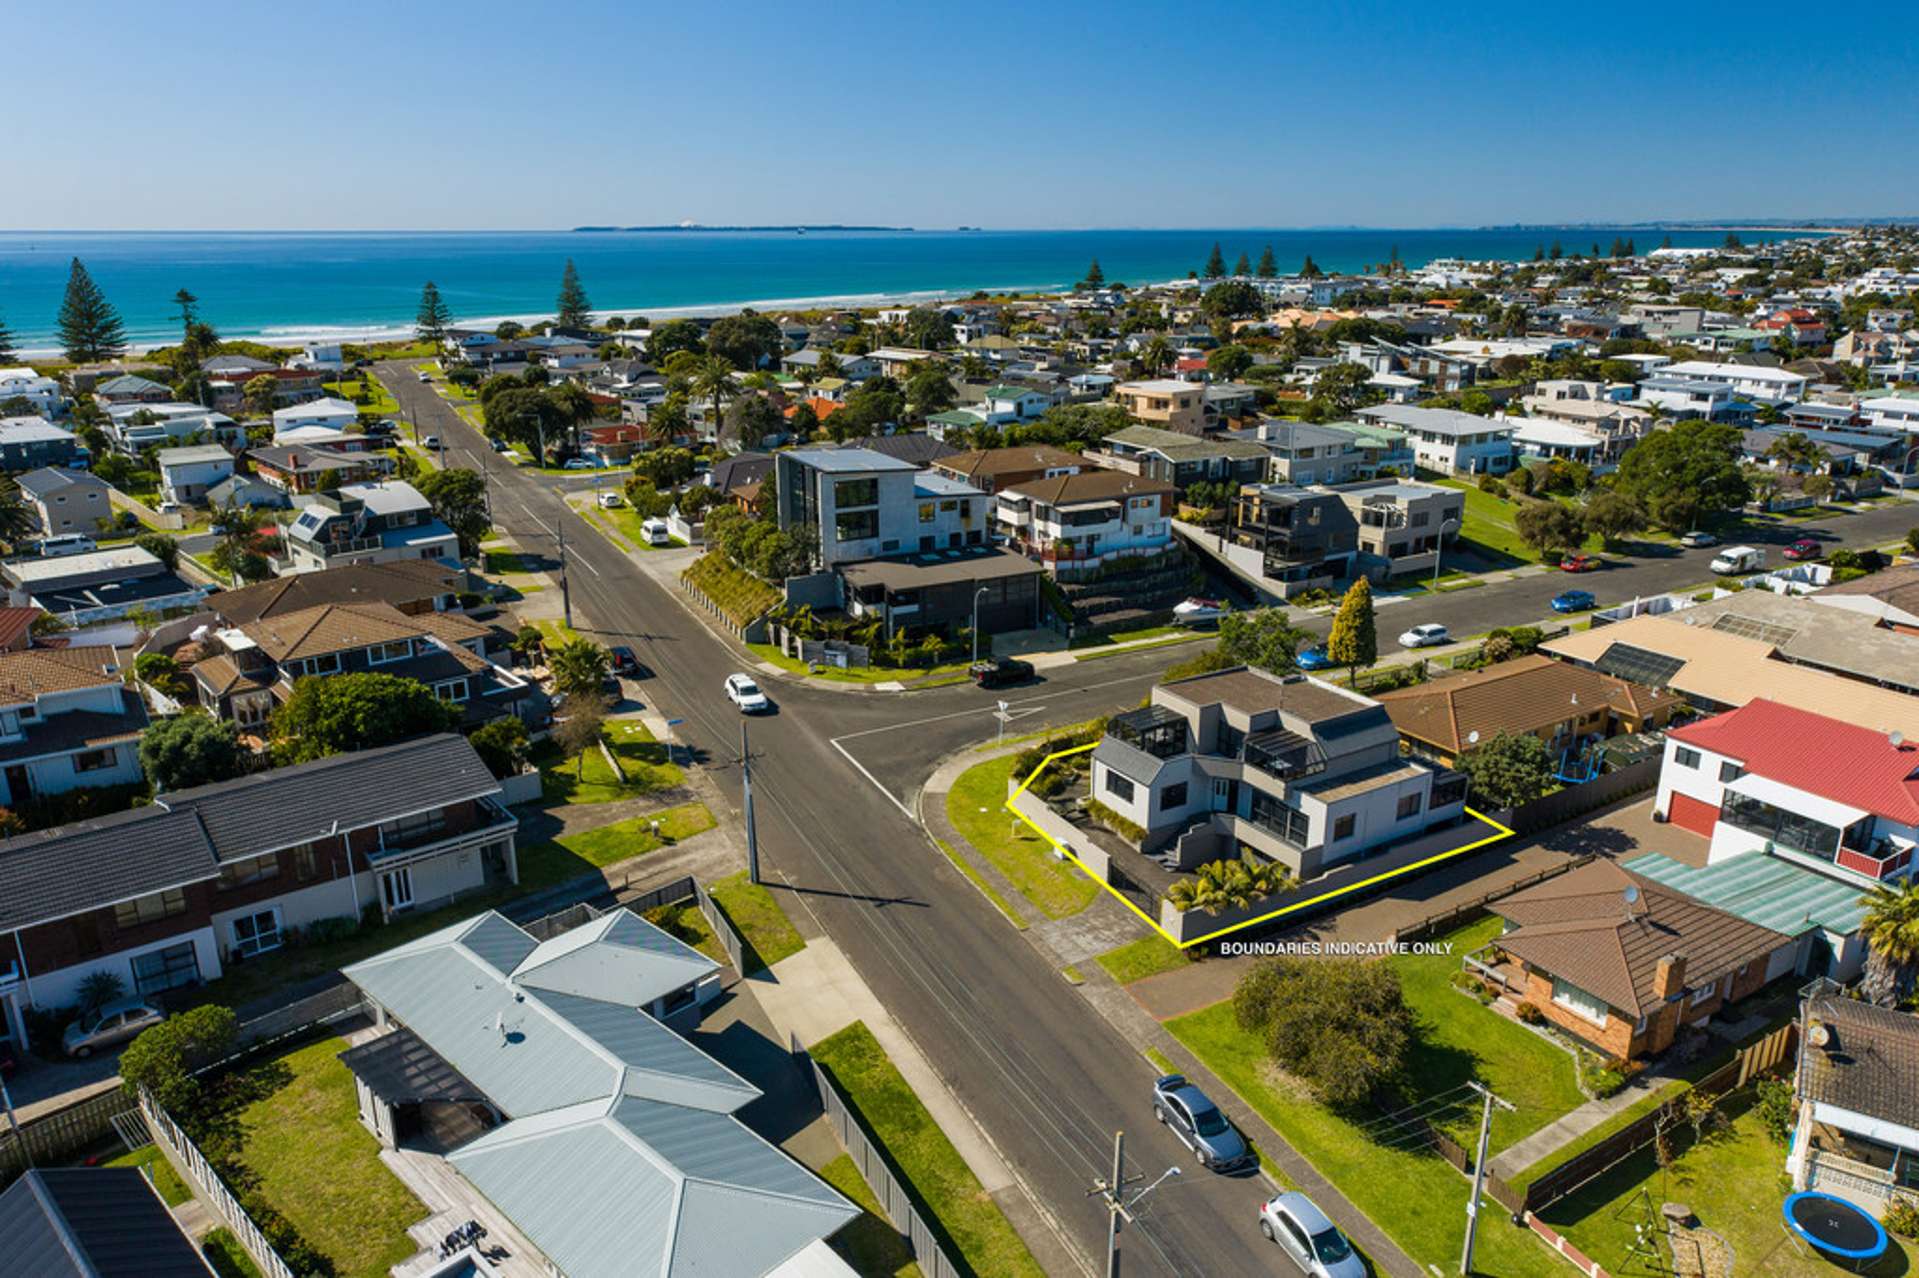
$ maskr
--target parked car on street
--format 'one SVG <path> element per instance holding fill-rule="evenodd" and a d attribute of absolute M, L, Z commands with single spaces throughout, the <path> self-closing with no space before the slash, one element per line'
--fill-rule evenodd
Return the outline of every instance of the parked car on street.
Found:
<path fill-rule="evenodd" d="M 969 668 L 969 674 L 977 686 L 984 688 L 998 687 L 1023 682 L 1033 677 L 1036 670 L 1031 663 L 1011 657 L 998 657 L 972 664 Z"/>
<path fill-rule="evenodd" d="M 436 449 L 440 447 L 441 443 L 440 438 L 436 435 L 430 434 L 421 437 L 419 443 L 421 447 L 429 449 Z"/>
<path fill-rule="evenodd" d="M 1693 530 L 1680 535 L 1679 544 L 1684 547 L 1693 548 L 1699 548 L 1710 547 L 1718 543 L 1718 538 L 1712 533 L 1701 530 Z"/>
<path fill-rule="evenodd" d="M 488 442 L 490 447 L 497 453 L 506 453 L 510 451 L 510 445 L 505 439 L 498 437 L 490 437 Z"/>
<path fill-rule="evenodd" d="M 1761 549 L 1744 545 L 1724 548 L 1710 562 L 1710 571 L 1718 575 L 1731 575 L 1740 573 L 1761 571 L 1765 566 L 1765 553 Z"/>
<path fill-rule="evenodd" d="M 68 1025 L 61 1040 L 66 1055 L 83 1058 L 126 1042 L 147 1028 L 165 1019 L 166 1014 L 138 997 L 108 1003 Z"/>
<path fill-rule="evenodd" d="M 1575 589 L 1562 592 L 1551 599 L 1550 605 L 1556 613 L 1569 613 L 1587 610 L 1596 606 L 1596 597 L 1589 591 Z"/>
<path fill-rule="evenodd" d="M 1398 636 L 1398 642 L 1403 647 L 1414 648 L 1444 644 L 1450 641 L 1449 629 L 1444 625 L 1437 623 L 1425 623 L 1412 627 Z"/>
<path fill-rule="evenodd" d="M 1259 1227 L 1265 1237 L 1279 1246 L 1302 1272 L 1314 1278 L 1366 1278 L 1366 1266 L 1348 1239 L 1306 1195 L 1295 1191 L 1280 1194 L 1264 1203 L 1260 1210 Z"/>
<path fill-rule="evenodd" d="M 1816 541 L 1809 538 L 1803 538 L 1795 541 L 1785 548 L 1783 554 L 1786 559 L 1792 561 L 1805 561 L 1821 559 L 1824 554 L 1824 548 Z"/>
<path fill-rule="evenodd" d="M 1242 1136 L 1202 1091 L 1180 1074 L 1159 1077 L 1154 1084 L 1154 1111 L 1156 1120 L 1168 1127 L 1174 1135 L 1195 1152 L 1202 1167 L 1218 1171 L 1231 1171 L 1244 1165 L 1252 1159 L 1251 1149 Z"/>
<path fill-rule="evenodd" d="M 1562 558 L 1560 565 L 1562 571 L 1577 573 L 1596 571 L 1604 564 L 1597 556 L 1583 553 L 1576 553 Z"/>
<path fill-rule="evenodd" d="M 614 645 L 608 648 L 610 667 L 615 674 L 630 677 L 637 677 L 641 667 L 633 649 L 624 645 Z"/>
<path fill-rule="evenodd" d="M 1300 669 L 1310 671 L 1322 670 L 1332 667 L 1333 663 L 1324 645 L 1316 645 L 1300 651 L 1296 656 L 1295 663 Z"/>
<path fill-rule="evenodd" d="M 1173 610 L 1175 624 L 1191 626 L 1206 626 L 1215 624 L 1232 609 L 1223 600 L 1193 597 L 1182 601 Z"/>
<path fill-rule="evenodd" d="M 592 460 L 582 457 L 574 457 L 566 460 L 563 464 L 563 469 L 571 471 L 590 470 L 597 468 Z"/>
<path fill-rule="evenodd" d="M 758 713 L 770 709 L 770 702 L 751 677 L 741 672 L 728 675 L 724 684 L 727 697 L 742 713 Z"/>
<path fill-rule="evenodd" d="M 610 492 L 598 494 L 597 503 L 601 509 L 616 509 L 624 503 L 621 494 Z"/>

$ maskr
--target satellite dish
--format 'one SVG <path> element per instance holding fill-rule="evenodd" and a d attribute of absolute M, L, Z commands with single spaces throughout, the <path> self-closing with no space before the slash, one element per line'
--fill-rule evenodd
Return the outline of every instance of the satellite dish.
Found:
<path fill-rule="evenodd" d="M 1480 734 L 1478 730 L 1474 730 L 1468 733 L 1467 741 L 1469 745 L 1477 743 L 1480 738 Z"/>
<path fill-rule="evenodd" d="M 1623 893 L 1624 900 L 1629 906 L 1637 903 L 1640 898 L 1640 890 L 1636 885 L 1630 884 L 1624 888 Z"/>

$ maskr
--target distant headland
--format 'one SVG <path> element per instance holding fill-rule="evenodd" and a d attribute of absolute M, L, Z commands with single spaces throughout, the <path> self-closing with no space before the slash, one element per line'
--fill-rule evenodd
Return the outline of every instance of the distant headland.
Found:
<path fill-rule="evenodd" d="M 897 226 L 834 224 L 746 225 L 708 225 L 689 223 L 666 225 L 615 226 L 607 225 L 590 225 L 571 228 L 574 233 L 629 233 L 688 232 L 704 233 L 719 232 L 754 233 L 863 232 L 911 232 L 916 228 Z"/>

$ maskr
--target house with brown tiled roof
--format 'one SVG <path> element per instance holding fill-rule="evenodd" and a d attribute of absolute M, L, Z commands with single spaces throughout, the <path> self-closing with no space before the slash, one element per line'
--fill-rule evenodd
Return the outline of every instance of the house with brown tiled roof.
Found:
<path fill-rule="evenodd" d="M 1176 498 L 1174 486 L 1165 480 L 1094 467 L 1086 472 L 1053 475 L 1001 489 L 995 511 L 996 525 L 1012 544 L 1058 573 L 1063 563 L 1073 570 L 1091 569 L 1111 559 L 1163 555 L 1173 544 L 1171 524 Z"/>
<path fill-rule="evenodd" d="M 1466 674 L 1379 694 L 1409 752 L 1450 766 L 1462 752 L 1501 733 L 1537 736 L 1555 756 L 1614 735 L 1664 727 L 1685 702 L 1677 694 L 1532 654 Z"/>
<path fill-rule="evenodd" d="M 1598 860 L 1495 901 L 1488 907 L 1506 922 L 1506 931 L 1492 944 L 1489 968 L 1519 1002 L 1529 1004 L 1557 1028 L 1620 1061 L 1654 1055 L 1670 1047 L 1682 1026 L 1698 1024 L 1762 987 L 1779 956 L 1779 970 L 1789 971 L 1798 941 L 1638 875 L 1609 860 Z"/>
<path fill-rule="evenodd" d="M 407 615 L 456 610 L 465 570 L 440 560 L 418 559 L 346 565 L 320 571 L 275 578 L 222 592 L 208 599 L 205 606 L 228 624 L 236 625 L 330 603 L 384 603 Z"/>
<path fill-rule="evenodd" d="M 15 808 L 67 791 L 138 783 L 144 775 L 135 747 L 149 720 L 143 700 L 124 686 L 116 651 L 101 645 L 0 652 L 0 806 Z"/>
<path fill-rule="evenodd" d="M 1078 473 L 1091 465 L 1080 455 L 1046 445 L 1028 445 L 968 451 L 934 459 L 931 467 L 945 475 L 989 494 L 1020 484 L 1046 478 Z"/>
<path fill-rule="evenodd" d="M 1808 988 L 1801 1009 L 1795 1089 L 1796 1111 L 1786 1164 L 1795 1190 L 1836 1190 L 1878 1217 L 1896 1200 L 1919 1205 L 1919 1188 L 1911 1170 L 1919 1164 L 1919 1017 L 1852 998 L 1835 982 L 1821 981 Z"/>

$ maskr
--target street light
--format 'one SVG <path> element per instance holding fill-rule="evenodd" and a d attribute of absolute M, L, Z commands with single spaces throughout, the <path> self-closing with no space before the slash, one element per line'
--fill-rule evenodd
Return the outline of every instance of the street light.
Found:
<path fill-rule="evenodd" d="M 976 589 L 972 603 L 972 663 L 977 664 L 978 660 L 978 616 L 980 599 L 990 588 L 983 586 Z"/>
<path fill-rule="evenodd" d="M 1435 544 L 1435 563 L 1432 590 L 1437 592 L 1445 536 L 1452 532 L 1457 532 L 1460 526 L 1459 522 L 1451 519 L 1442 520 Z"/>

